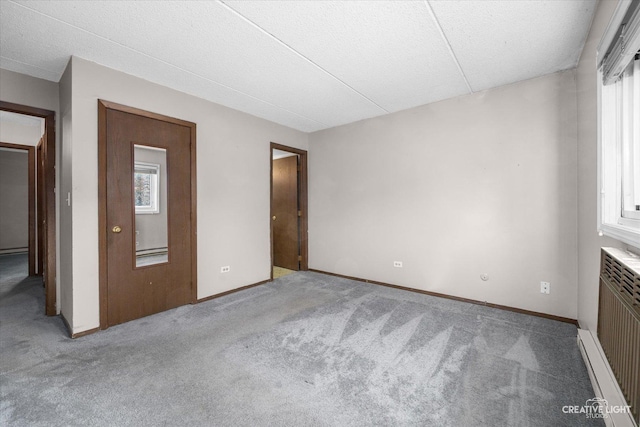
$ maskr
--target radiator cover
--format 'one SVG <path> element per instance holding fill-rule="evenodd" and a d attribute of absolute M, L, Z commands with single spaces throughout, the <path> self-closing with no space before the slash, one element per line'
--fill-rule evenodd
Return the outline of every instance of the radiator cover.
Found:
<path fill-rule="evenodd" d="M 631 255 L 619 249 L 611 248 L 603 248 L 601 258 L 598 322 L 597 334 L 605 354 L 636 421 L 640 424 L 640 258 Z"/>

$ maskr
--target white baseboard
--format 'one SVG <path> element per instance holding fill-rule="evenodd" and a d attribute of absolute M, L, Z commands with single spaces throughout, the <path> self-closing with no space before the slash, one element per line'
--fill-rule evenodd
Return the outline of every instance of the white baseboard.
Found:
<path fill-rule="evenodd" d="M 626 401 L 608 362 L 598 339 L 588 330 L 582 329 L 578 329 L 578 345 L 587 368 L 596 397 L 606 399 L 609 406 L 615 406 L 619 407 L 627 405 Z M 608 427 L 638 427 L 631 413 L 613 413 L 603 420 Z"/>

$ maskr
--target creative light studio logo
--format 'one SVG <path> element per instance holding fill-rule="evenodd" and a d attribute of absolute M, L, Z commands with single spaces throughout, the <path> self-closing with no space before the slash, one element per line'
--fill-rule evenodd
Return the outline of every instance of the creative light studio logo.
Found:
<path fill-rule="evenodd" d="M 586 401 L 585 405 L 581 406 L 562 406 L 562 412 L 568 414 L 584 414 L 586 418 L 597 418 L 601 419 L 608 418 L 612 414 L 626 414 L 630 413 L 630 406 L 616 405 L 609 405 L 607 400 L 602 398 L 595 397 Z"/>

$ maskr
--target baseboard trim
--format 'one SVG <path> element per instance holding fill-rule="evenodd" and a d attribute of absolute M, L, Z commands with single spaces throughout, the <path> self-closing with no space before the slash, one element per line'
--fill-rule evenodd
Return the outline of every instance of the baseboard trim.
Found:
<path fill-rule="evenodd" d="M 234 293 L 258 286 L 269 282 L 271 280 L 266 280 L 248 285 L 235 289 L 227 291 L 197 300 L 196 303 L 204 302 L 225 296 Z M 61 312 L 60 316 L 66 329 L 69 336 L 73 339 L 78 338 L 98 332 L 100 329 L 99 327 L 84 331 L 75 333 L 73 333 L 69 323 L 63 314 Z"/>
<path fill-rule="evenodd" d="M 270 280 L 266 280 L 234 289 L 217 294 L 202 298 L 197 300 L 196 303 L 200 303 L 208 301 L 222 297 L 231 294 L 238 292 L 255 287 L 262 285 L 266 283 L 270 282 Z"/>
<path fill-rule="evenodd" d="M 69 336 L 69 337 L 73 339 L 78 338 L 98 332 L 100 329 L 99 327 L 84 331 L 79 332 L 77 333 L 73 333 L 69 323 L 65 317 L 61 312 L 60 316 L 66 329 Z"/>
<path fill-rule="evenodd" d="M 227 291 L 197 300 L 196 303 L 204 302 L 218 298 L 237 292 L 261 285 L 269 282 L 271 280 L 266 280 L 248 285 L 235 289 Z M 98 332 L 100 329 L 99 327 L 77 333 L 73 333 L 69 323 L 65 317 L 64 314 L 60 313 L 60 318 L 61 318 L 69 336 L 73 339 L 78 338 Z"/>
<path fill-rule="evenodd" d="M 596 397 L 606 399 L 609 406 L 626 406 L 627 403 L 620 388 L 603 351 L 598 339 L 588 330 L 582 329 L 578 329 L 578 334 L 577 339 L 579 348 L 587 369 L 592 386 Z M 604 420 L 607 427 L 637 427 L 637 424 L 633 418 L 633 414 L 616 413 L 612 413 Z"/>
<path fill-rule="evenodd" d="M 28 253 L 28 248 L 21 247 L 19 248 L 10 248 L 0 249 L 0 255 L 12 255 L 19 254 Z"/>
<path fill-rule="evenodd" d="M 97 332 L 101 329 L 98 327 L 84 331 L 76 333 L 73 333 L 71 336 L 72 339 L 83 337 Z"/>
<path fill-rule="evenodd" d="M 503 310 L 515 312 L 558 321 L 571 324 L 578 326 L 578 320 L 539 312 L 538 312 L 481 301 L 454 296 L 446 294 L 423 290 L 371 280 L 339 274 L 313 269 L 309 269 L 309 271 L 332 276 L 388 287 L 421 294 L 475 304 Z"/>

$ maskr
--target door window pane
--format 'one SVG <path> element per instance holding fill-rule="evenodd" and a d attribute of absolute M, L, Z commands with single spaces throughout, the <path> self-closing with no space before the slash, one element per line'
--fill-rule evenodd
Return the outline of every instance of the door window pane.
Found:
<path fill-rule="evenodd" d="M 135 223 L 136 267 L 140 267 L 168 262 L 168 228 L 167 205 L 167 154 L 165 149 L 134 144 L 133 192 L 135 215 Z"/>

